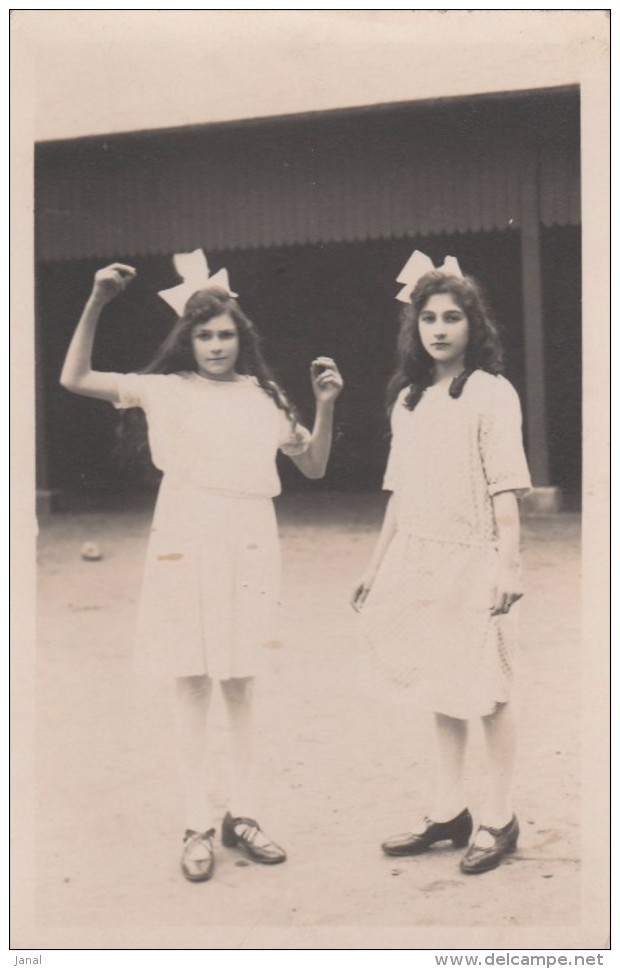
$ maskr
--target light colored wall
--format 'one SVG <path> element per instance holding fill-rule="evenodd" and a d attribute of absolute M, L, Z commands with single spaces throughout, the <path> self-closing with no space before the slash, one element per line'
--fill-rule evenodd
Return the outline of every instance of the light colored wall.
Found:
<path fill-rule="evenodd" d="M 603 11 L 502 11 L 308 10 L 304 11 L 34 10 L 14 12 L 12 20 L 16 83 L 14 97 L 30 85 L 34 95 L 32 121 L 34 140 L 46 140 L 400 101 L 581 83 L 599 50 L 604 59 L 608 25 Z"/>

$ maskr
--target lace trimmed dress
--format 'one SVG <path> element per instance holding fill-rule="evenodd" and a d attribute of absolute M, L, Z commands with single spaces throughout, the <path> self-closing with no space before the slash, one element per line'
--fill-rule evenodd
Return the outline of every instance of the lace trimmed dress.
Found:
<path fill-rule="evenodd" d="M 497 532 L 491 497 L 500 492 L 513 491 L 520 495 L 530 490 L 530 479 L 522 442 L 520 401 L 512 385 L 502 377 L 475 370 L 459 398 L 449 397 L 449 385 L 439 384 L 428 388 L 413 412 L 403 406 L 407 390 L 400 393 L 392 412 L 392 444 L 383 487 L 393 493 L 397 526 L 361 615 L 365 685 L 371 692 L 395 699 L 416 701 L 429 710 L 464 719 L 492 713 L 497 703 L 510 699 L 517 639 L 518 605 L 502 616 L 491 617 L 498 563 Z"/>
<path fill-rule="evenodd" d="M 136 661 L 141 674 L 175 677 L 206 674 L 218 680 L 257 674 L 263 646 L 278 636 L 276 619 L 280 576 L 279 542 L 272 498 L 281 492 L 275 460 L 279 449 L 290 455 L 301 454 L 308 446 L 309 432 L 299 425 L 293 426 L 287 416 L 250 376 L 231 381 L 212 381 L 192 372 L 167 375 L 116 374 L 118 407 L 141 407 L 146 415 L 153 463 L 164 473 L 157 500 L 148 546 L 137 622 Z"/>

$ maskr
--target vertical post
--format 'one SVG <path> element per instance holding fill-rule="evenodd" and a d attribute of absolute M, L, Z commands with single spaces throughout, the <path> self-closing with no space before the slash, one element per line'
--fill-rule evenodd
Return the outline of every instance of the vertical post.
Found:
<path fill-rule="evenodd" d="M 526 444 L 533 486 L 546 487 L 550 484 L 545 381 L 544 329 L 541 267 L 538 152 L 536 148 L 528 146 L 525 151 L 521 180 L 521 256 L 524 327 L 526 398 Z"/>
<path fill-rule="evenodd" d="M 35 425 L 36 447 L 36 500 L 37 514 L 44 514 L 52 510 L 53 493 L 50 487 L 47 450 L 48 446 L 46 420 L 46 382 L 45 378 L 43 336 L 40 311 L 39 293 L 35 293 L 35 346 Z"/>

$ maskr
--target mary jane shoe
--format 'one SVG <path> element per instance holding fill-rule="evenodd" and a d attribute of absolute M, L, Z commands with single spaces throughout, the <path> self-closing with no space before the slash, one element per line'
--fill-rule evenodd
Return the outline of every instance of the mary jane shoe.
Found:
<path fill-rule="evenodd" d="M 264 864 L 276 864 L 284 862 L 287 856 L 283 848 L 267 838 L 257 822 L 252 819 L 244 817 L 234 817 L 228 812 L 223 819 L 222 828 L 222 844 L 227 847 L 235 847 L 242 850 L 251 860 Z"/>
<path fill-rule="evenodd" d="M 398 835 L 390 838 L 382 844 L 382 851 L 391 856 L 404 856 L 420 854 L 426 852 L 434 843 L 451 840 L 454 848 L 461 848 L 467 845 L 473 829 L 472 817 L 467 807 L 457 816 L 446 822 L 436 822 L 429 818 L 425 818 L 425 827 L 423 831 Z"/>
<path fill-rule="evenodd" d="M 483 825 L 479 826 L 476 836 L 481 832 L 487 832 L 493 840 L 493 844 L 484 847 L 477 845 L 475 838 L 460 863 L 460 870 L 465 874 L 475 874 L 482 873 L 496 868 L 507 854 L 513 853 L 516 849 L 519 833 L 519 827 L 517 818 L 514 814 L 511 820 L 505 827 L 498 829 Z"/>
<path fill-rule="evenodd" d="M 212 877 L 215 863 L 213 839 L 215 835 L 215 829 L 213 828 L 203 833 L 197 832 L 190 829 L 186 830 L 184 838 L 184 845 L 181 863 L 182 872 L 187 880 L 195 882 L 207 881 Z"/>

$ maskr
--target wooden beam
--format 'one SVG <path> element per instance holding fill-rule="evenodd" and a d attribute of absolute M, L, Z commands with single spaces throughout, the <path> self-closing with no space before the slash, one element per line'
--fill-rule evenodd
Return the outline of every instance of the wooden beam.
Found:
<path fill-rule="evenodd" d="M 44 358 L 43 337 L 38 295 L 35 293 L 35 389 L 35 427 L 36 449 L 36 490 L 37 512 L 44 512 L 51 509 L 51 496 L 48 457 L 48 442 L 46 404 L 46 389 L 44 375 Z"/>
<path fill-rule="evenodd" d="M 541 265 L 539 194 L 539 169 L 537 148 L 528 146 L 525 152 L 521 183 L 521 245 L 522 297 L 524 320 L 526 446 L 532 479 L 534 486 L 545 487 L 550 485 L 545 376 L 544 322 Z"/>

